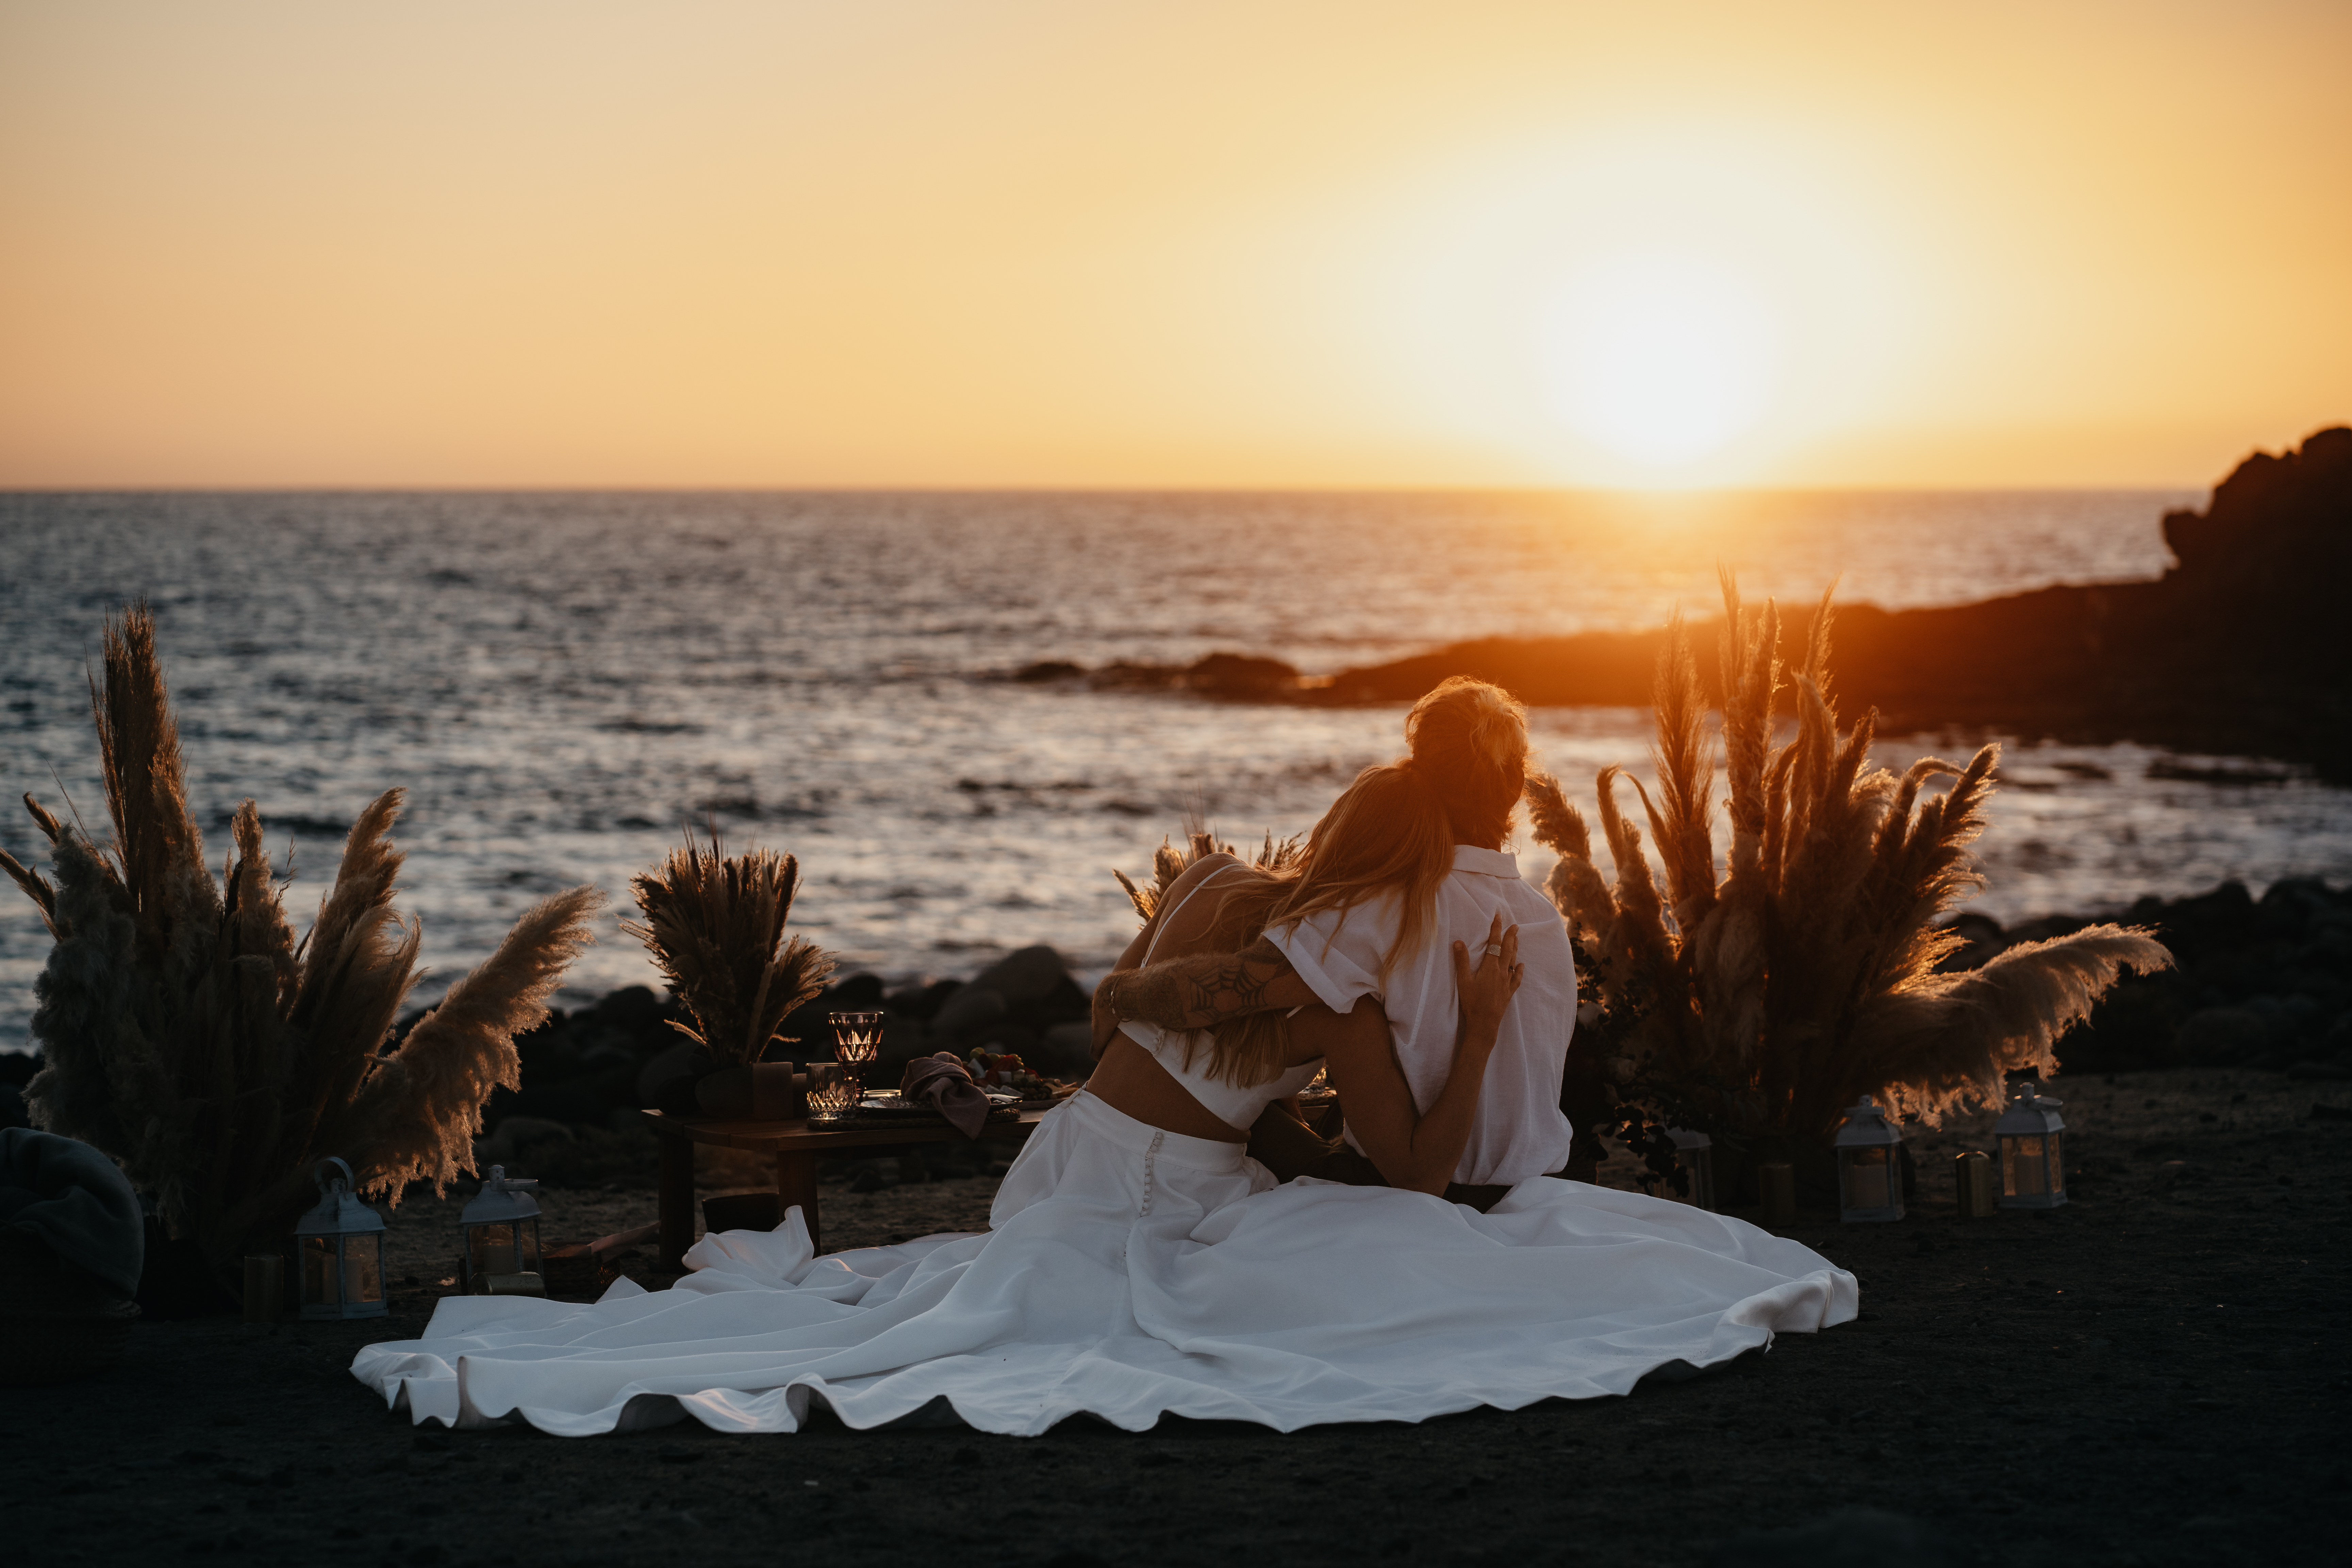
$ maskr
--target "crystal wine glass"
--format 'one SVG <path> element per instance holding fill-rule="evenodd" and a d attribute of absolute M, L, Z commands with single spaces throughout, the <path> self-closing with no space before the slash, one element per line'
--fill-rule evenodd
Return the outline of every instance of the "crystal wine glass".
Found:
<path fill-rule="evenodd" d="M 833 1012 L 827 1017 L 835 1034 L 836 1060 L 843 1064 L 860 1095 L 864 1089 L 861 1068 L 877 1059 L 882 1038 L 885 1014 L 877 1012 Z"/>

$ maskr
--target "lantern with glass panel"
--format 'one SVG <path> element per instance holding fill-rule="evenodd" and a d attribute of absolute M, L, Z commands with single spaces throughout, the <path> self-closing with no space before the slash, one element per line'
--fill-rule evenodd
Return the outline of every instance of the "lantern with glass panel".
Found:
<path fill-rule="evenodd" d="M 1905 1215 L 1899 1167 L 1901 1138 L 1872 1095 L 1863 1095 L 1858 1104 L 1849 1109 L 1835 1139 L 1842 1220 L 1848 1222 L 1885 1222 L 1901 1220 Z"/>
<path fill-rule="evenodd" d="M 2044 1095 L 2039 1079 L 2026 1078 L 2012 1085 L 2011 1100 L 1994 1130 L 2000 1149 L 2000 1207 L 2047 1210 L 2068 1203 L 2063 1183 L 2062 1100 Z"/>
<path fill-rule="evenodd" d="M 299 1220 L 295 1232 L 299 1270 L 301 1317 L 306 1320 L 351 1320 L 388 1315 L 383 1286 L 383 1251 L 386 1227 L 382 1216 L 353 1193 L 354 1174 L 343 1159 L 332 1157 L 320 1163 L 314 1176 L 320 1194 L 320 1202 Z M 326 1173 L 330 1166 L 340 1168 L 341 1174 L 331 1178 Z"/>
<path fill-rule="evenodd" d="M 459 1263 L 459 1285 L 464 1293 L 496 1295 L 545 1295 L 540 1232 L 541 1211 L 532 1194 L 538 1186 L 536 1179 L 506 1177 L 503 1167 L 493 1165 L 478 1195 L 468 1202 L 461 1215 L 462 1249 Z"/>

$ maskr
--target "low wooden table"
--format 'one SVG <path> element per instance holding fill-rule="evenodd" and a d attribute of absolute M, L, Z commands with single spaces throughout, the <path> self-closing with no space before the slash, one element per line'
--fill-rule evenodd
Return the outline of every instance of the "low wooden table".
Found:
<path fill-rule="evenodd" d="M 780 1214 L 793 1205 L 801 1205 L 812 1242 L 822 1251 L 816 1165 L 818 1154 L 955 1142 L 963 1134 L 944 1123 L 916 1123 L 886 1127 L 813 1128 L 805 1120 L 732 1121 L 682 1117 L 650 1109 L 642 1112 L 658 1137 L 657 1247 L 660 1267 L 672 1272 L 681 1268 L 683 1256 L 695 1240 L 694 1144 L 700 1143 L 773 1154 Z M 1024 1110 L 1017 1121 L 990 1121 L 980 1134 L 982 1140 L 1017 1142 L 1025 1140 L 1046 1110 Z"/>

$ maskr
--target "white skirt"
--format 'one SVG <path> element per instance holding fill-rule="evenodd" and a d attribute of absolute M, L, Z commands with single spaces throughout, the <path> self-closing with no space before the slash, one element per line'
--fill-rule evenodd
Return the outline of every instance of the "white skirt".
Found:
<path fill-rule="evenodd" d="M 593 1306 L 508 1297 L 444 1299 L 422 1339 L 365 1347 L 352 1373 L 415 1418 L 471 1427 L 521 1422 L 565 1436 L 640 1429 L 691 1416 L 721 1432 L 793 1432 L 819 1400 L 850 1426 L 954 1418 L 988 1432 L 1034 1436 L 1079 1413 L 1139 1431 L 1166 1415 L 1255 1422 L 1285 1431 L 1328 1422 L 1420 1419 L 1468 1408 L 1622 1394 L 1653 1370 L 1711 1365 L 1768 1343 L 1775 1331 L 1812 1331 L 1855 1317 L 1856 1280 L 1801 1245 L 1686 1205 L 1548 1177 L 1521 1183 L 1488 1215 L 1423 1194 L 1306 1180 L 1280 1185 L 1238 1146 L 1166 1133 L 1081 1093 L 1043 1120 L 999 1191 L 990 1230 L 814 1258 L 797 1207 L 776 1231 L 706 1235 L 686 1257 L 693 1273 L 661 1293 L 621 1282 Z"/>

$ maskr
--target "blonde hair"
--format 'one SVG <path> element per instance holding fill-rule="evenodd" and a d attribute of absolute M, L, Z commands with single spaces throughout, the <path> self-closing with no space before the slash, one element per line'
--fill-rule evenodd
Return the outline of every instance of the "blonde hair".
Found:
<path fill-rule="evenodd" d="M 1454 837 L 1444 805 L 1421 766 L 1410 759 L 1364 769 L 1315 825 L 1300 854 L 1286 867 L 1253 867 L 1222 892 L 1202 951 L 1235 952 L 1251 944 L 1269 927 L 1292 924 L 1329 909 L 1342 911 L 1393 891 L 1402 901 L 1398 934 L 1382 959 L 1383 973 L 1424 938 L 1438 889 L 1452 869 Z M 1244 1016 L 1218 1026 L 1211 1035 L 1209 1076 L 1238 1086 L 1265 1082 L 1283 1070 L 1289 1046 L 1286 1017 L 1271 1012 Z M 1188 1039 L 1186 1067 L 1200 1047 Z"/>
<path fill-rule="evenodd" d="M 1329 909 L 1343 911 L 1392 891 L 1402 900 L 1398 935 L 1381 959 L 1382 977 L 1427 935 L 1438 889 L 1451 872 L 1456 843 L 1495 849 L 1508 837 L 1526 781 L 1528 746 L 1524 706 L 1507 690 L 1486 682 L 1454 676 L 1417 701 L 1406 720 L 1407 757 L 1362 771 L 1311 829 L 1304 851 L 1286 865 L 1253 868 L 1222 896 L 1203 951 L 1239 952 L 1273 926 L 1292 924 Z M 1210 1045 L 1210 1077 L 1243 1087 L 1268 1080 L 1282 1072 L 1288 1051 L 1287 1017 L 1272 1012 L 1244 1016 L 1215 1026 Z M 1187 1068 L 1198 1047 L 1187 1040 Z"/>
<path fill-rule="evenodd" d="M 1528 748 L 1525 708 L 1510 692 L 1491 684 L 1458 675 L 1444 681 L 1417 702 L 1405 721 L 1411 763 L 1429 782 L 1451 824 L 1454 842 L 1497 849 L 1511 832 L 1517 802 L 1525 787 Z"/>

